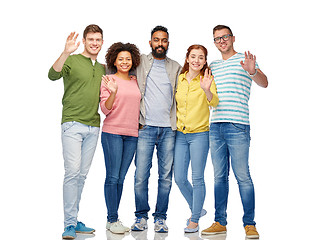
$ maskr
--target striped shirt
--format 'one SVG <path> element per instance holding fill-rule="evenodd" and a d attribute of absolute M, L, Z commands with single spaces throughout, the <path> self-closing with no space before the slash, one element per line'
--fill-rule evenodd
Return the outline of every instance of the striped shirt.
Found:
<path fill-rule="evenodd" d="M 219 105 L 215 108 L 211 108 L 211 112 L 210 123 L 217 122 L 227 122 L 238 123 L 248 125 L 250 124 L 249 119 L 249 108 L 248 103 L 250 96 L 250 92 L 252 80 L 247 72 L 241 67 L 240 61 L 245 59 L 245 55 L 242 53 L 237 53 L 226 60 L 218 60 L 214 61 L 210 64 L 210 68 L 214 77 L 217 89 L 219 100 Z M 259 68 L 256 62 L 256 68 Z"/>

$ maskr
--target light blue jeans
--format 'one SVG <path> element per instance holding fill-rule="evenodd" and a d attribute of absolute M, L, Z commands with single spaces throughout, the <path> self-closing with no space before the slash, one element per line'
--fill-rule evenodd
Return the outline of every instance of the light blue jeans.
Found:
<path fill-rule="evenodd" d="M 145 125 L 139 132 L 137 150 L 135 160 L 136 169 L 135 174 L 135 185 L 134 183 L 135 195 L 136 211 L 135 213 L 136 217 L 142 217 L 148 219 L 148 213 L 150 209 L 148 201 L 148 183 L 150 175 L 150 170 L 152 166 L 153 153 L 155 147 L 157 148 L 158 168 L 158 189 L 157 202 L 155 212 L 153 215 L 155 219 L 166 219 L 168 206 L 169 196 L 172 184 L 172 176 L 173 160 L 175 137 L 175 132 L 169 127 L 156 127 Z"/>
<path fill-rule="evenodd" d="M 61 127 L 61 132 L 63 152 L 65 173 L 64 177 L 63 188 L 64 218 L 64 227 L 71 226 L 77 226 L 77 217 L 79 209 L 79 204 L 86 177 L 90 168 L 93 157 L 96 147 L 99 135 L 99 128 L 90 126 L 77 122 L 64 122 Z"/>
<path fill-rule="evenodd" d="M 126 136 L 102 132 L 101 137 L 101 141 L 104 153 L 105 162 L 106 170 L 106 176 L 104 188 L 105 200 L 108 211 L 108 221 L 111 223 L 118 221 L 118 212 L 120 201 L 122 195 L 123 187 L 124 180 L 131 163 L 137 147 L 137 142 L 138 138 L 131 136 Z"/>
<path fill-rule="evenodd" d="M 177 131 L 176 138 L 175 146 L 174 165 L 174 171 L 175 181 L 179 188 L 182 194 L 186 200 L 192 213 L 191 220 L 193 222 L 198 223 L 200 216 L 201 211 L 204 203 L 206 192 L 204 177 L 204 170 L 206 165 L 209 148 L 209 132 L 191 133 L 184 134 L 184 133 Z M 192 177 L 192 186 L 188 179 L 188 170 L 190 161 L 191 161 Z"/>
<path fill-rule="evenodd" d="M 215 221 L 216 221 L 223 225 L 227 225 L 227 206 L 229 187 L 229 179 L 230 163 L 238 184 L 242 203 L 244 211 L 243 220 L 243 225 L 255 225 L 254 219 L 255 209 L 255 205 L 254 186 L 250 175 L 248 162 L 249 158 L 250 136 L 250 126 L 241 124 L 231 123 L 210 123 L 210 148 L 214 172 L 215 213 Z"/>

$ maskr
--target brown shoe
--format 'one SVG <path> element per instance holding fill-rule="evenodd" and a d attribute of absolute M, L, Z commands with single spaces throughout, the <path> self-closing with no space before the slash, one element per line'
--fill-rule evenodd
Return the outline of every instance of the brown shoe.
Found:
<path fill-rule="evenodd" d="M 255 226 L 253 225 L 246 225 L 245 228 L 246 233 L 246 237 L 249 239 L 259 239 L 259 235 L 257 231 Z"/>
<path fill-rule="evenodd" d="M 202 231 L 201 234 L 208 235 L 221 234 L 226 233 L 226 226 L 222 226 L 219 222 L 214 222 L 210 227 Z"/>

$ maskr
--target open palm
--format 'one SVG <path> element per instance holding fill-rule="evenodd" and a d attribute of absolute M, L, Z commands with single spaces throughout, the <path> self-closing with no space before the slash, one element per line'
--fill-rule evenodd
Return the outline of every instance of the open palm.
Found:
<path fill-rule="evenodd" d="M 71 32 L 67 38 L 67 40 L 65 46 L 65 52 L 69 53 L 69 54 L 74 52 L 75 51 L 76 51 L 80 44 L 80 42 L 76 42 L 77 38 L 79 34 L 74 32 L 72 32 L 72 34 Z"/>
<path fill-rule="evenodd" d="M 213 80 L 213 76 L 211 74 L 211 70 L 206 69 L 203 78 L 201 75 L 200 78 L 200 86 L 206 93 L 206 91 L 210 91 L 210 88 Z"/>
<path fill-rule="evenodd" d="M 112 93 L 116 93 L 118 89 L 118 86 L 116 81 L 112 78 L 108 76 L 103 75 L 102 78 L 103 82 L 104 82 L 107 89 Z"/>
<path fill-rule="evenodd" d="M 240 63 L 243 69 L 249 73 L 250 74 L 254 74 L 255 70 L 256 58 L 256 56 L 251 54 L 249 50 L 247 54 L 247 52 L 245 52 L 245 59 L 244 63 L 242 60 Z"/>

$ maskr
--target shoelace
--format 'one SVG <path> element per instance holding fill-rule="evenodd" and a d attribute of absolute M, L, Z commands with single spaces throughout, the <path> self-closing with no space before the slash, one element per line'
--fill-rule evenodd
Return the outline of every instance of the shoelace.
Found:
<path fill-rule="evenodd" d="M 165 224 L 164 223 L 162 219 L 158 219 L 157 222 L 161 225 Z"/>
<path fill-rule="evenodd" d="M 84 223 L 80 222 L 76 223 L 81 226 L 79 227 L 84 227 L 86 225 Z"/>
<path fill-rule="evenodd" d="M 255 227 L 251 225 L 247 225 L 246 228 L 246 230 L 247 232 L 251 230 L 255 230 Z"/>
<path fill-rule="evenodd" d="M 67 229 L 65 230 L 70 231 L 72 229 L 74 229 L 74 226 L 69 226 L 65 228 Z"/>

